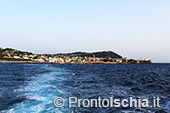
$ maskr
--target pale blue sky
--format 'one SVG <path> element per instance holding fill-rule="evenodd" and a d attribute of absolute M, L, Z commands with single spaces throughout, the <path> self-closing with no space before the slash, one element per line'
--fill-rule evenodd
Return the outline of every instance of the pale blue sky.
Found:
<path fill-rule="evenodd" d="M 0 47 L 4 48 L 9 47 L 17 49 L 22 50 L 30 51 L 36 53 L 50 53 L 67 52 L 84 51 L 89 52 L 105 50 L 111 50 L 125 56 L 138 59 L 139 58 L 151 58 L 155 62 L 170 62 L 170 0 L 0 0 Z"/>

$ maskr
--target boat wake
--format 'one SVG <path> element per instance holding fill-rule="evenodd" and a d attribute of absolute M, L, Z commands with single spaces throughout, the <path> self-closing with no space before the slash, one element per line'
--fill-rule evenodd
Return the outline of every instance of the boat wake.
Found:
<path fill-rule="evenodd" d="M 14 107 L 9 110 L 3 112 L 12 113 L 18 113 L 23 112 L 27 113 L 36 112 L 59 112 L 62 110 L 56 109 L 53 105 L 53 99 L 57 96 L 65 95 L 66 92 L 58 86 L 55 84 L 62 84 L 62 81 L 65 79 L 61 76 L 64 72 L 65 74 L 65 70 L 59 68 L 49 67 L 48 68 L 51 72 L 46 73 L 37 75 L 36 77 L 32 77 L 32 79 L 28 84 L 26 87 L 21 87 L 20 89 L 14 90 L 20 94 L 19 97 L 24 97 L 25 95 L 26 99 L 23 102 L 19 103 L 17 103 Z"/>

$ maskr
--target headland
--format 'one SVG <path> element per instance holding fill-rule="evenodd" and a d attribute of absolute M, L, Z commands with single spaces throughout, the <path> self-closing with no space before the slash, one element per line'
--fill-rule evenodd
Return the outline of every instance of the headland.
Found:
<path fill-rule="evenodd" d="M 139 60 L 133 59 L 127 57 L 123 57 L 120 55 L 112 51 L 108 51 L 94 52 L 90 53 L 84 52 L 64 53 L 52 54 L 35 54 L 31 52 L 25 52 L 14 49 L 8 48 L 2 49 L 4 48 L 0 48 L 0 62 L 9 63 L 49 63 L 68 64 L 150 64 L 152 63 L 150 59 L 146 58 L 148 59 Z"/>

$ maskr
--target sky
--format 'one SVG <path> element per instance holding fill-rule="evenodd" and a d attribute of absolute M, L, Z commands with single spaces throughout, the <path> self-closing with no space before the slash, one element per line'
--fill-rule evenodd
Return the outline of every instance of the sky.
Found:
<path fill-rule="evenodd" d="M 125 57 L 128 57 L 138 59 L 150 58 L 154 62 L 165 62 L 170 63 L 170 0 L 0 0 L 0 47 L 5 48 L 12 48 L 35 53 L 63 53 L 81 51 L 87 52 L 104 51 L 106 50 L 113 51 Z"/>

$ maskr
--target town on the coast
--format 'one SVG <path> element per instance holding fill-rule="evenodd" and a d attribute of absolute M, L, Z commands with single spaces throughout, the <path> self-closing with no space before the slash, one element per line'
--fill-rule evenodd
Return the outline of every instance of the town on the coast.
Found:
<path fill-rule="evenodd" d="M 68 64 L 150 64 L 151 62 L 151 60 L 147 58 L 142 60 L 140 59 L 132 59 L 127 57 L 123 57 L 111 51 L 106 51 L 89 53 L 83 52 L 68 53 L 50 54 L 34 54 L 30 52 L 25 52 L 14 49 L 8 48 L 2 49 L 4 48 L 0 48 L 0 62 L 4 62 L 29 63 L 49 63 Z"/>

